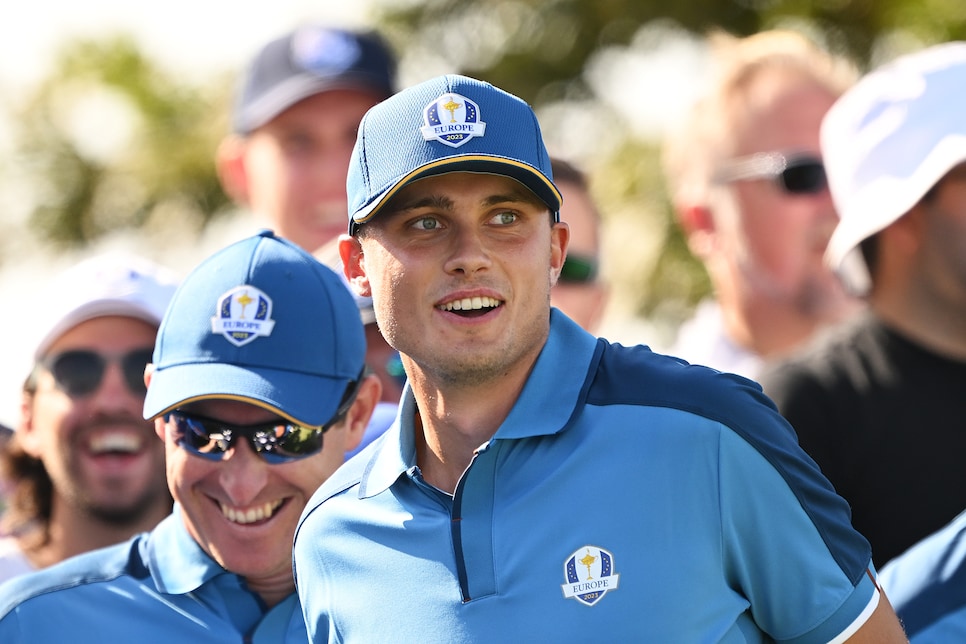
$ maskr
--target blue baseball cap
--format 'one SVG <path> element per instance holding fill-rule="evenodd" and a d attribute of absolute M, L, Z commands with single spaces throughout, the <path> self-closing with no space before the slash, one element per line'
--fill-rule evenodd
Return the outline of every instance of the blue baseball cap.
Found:
<path fill-rule="evenodd" d="M 384 40 L 375 31 L 358 32 L 315 25 L 304 25 L 266 44 L 258 53 L 247 68 L 236 102 L 233 119 L 233 128 L 236 133 L 247 134 L 262 126 L 299 101 L 317 94 L 338 89 L 357 89 L 371 92 L 379 99 L 387 97 L 395 90 L 396 58 Z"/>
<path fill-rule="evenodd" d="M 332 418 L 349 387 L 362 373 L 365 356 L 364 330 L 354 301 L 337 275 L 301 248 L 267 230 L 231 245 L 206 259 L 181 282 L 160 324 L 153 357 L 154 371 L 144 404 L 144 418 L 153 419 L 190 402 L 209 399 L 238 399 L 267 409 L 297 423 L 318 427 Z"/>
<path fill-rule="evenodd" d="M 347 176 L 347 190 L 349 201 L 349 233 L 354 234 L 358 225 L 371 219 L 399 189 L 418 179 L 451 172 L 474 172 L 501 175 L 515 179 L 531 190 L 559 218 L 561 194 L 553 182 L 550 161 L 536 116 L 525 101 L 488 83 L 458 75 L 444 75 L 405 89 L 371 108 L 361 121 Z"/>

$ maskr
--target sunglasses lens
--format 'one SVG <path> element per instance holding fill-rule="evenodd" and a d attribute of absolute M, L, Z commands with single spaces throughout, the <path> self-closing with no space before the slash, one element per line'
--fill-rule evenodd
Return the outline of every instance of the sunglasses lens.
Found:
<path fill-rule="evenodd" d="M 252 440 L 256 450 L 270 463 L 283 462 L 303 458 L 314 454 L 320 451 L 323 445 L 323 431 L 317 428 L 291 424 L 276 425 L 272 428 L 256 432 L 253 436 Z"/>
<path fill-rule="evenodd" d="M 781 175 L 782 185 L 789 193 L 798 194 L 812 194 L 822 191 L 826 186 L 826 177 L 823 165 L 817 161 L 790 162 Z"/>
<path fill-rule="evenodd" d="M 105 367 L 105 362 L 98 354 L 88 351 L 67 351 L 57 356 L 48 367 L 59 387 L 70 396 L 79 396 L 88 394 L 96 390 L 102 378 Z"/>
<path fill-rule="evenodd" d="M 124 356 L 121 363 L 124 376 L 127 384 L 132 393 L 138 394 L 142 396 L 146 394 L 146 387 L 144 381 L 144 374 L 147 364 L 151 362 L 153 355 L 153 351 L 149 349 L 144 349 L 140 350 L 136 350 Z"/>
<path fill-rule="evenodd" d="M 595 258 L 576 255 L 568 254 L 560 272 L 559 281 L 570 283 L 584 283 L 592 281 L 596 277 L 597 269 L 597 261 Z"/>
<path fill-rule="evenodd" d="M 174 428 L 173 435 L 176 442 L 182 447 L 193 454 L 214 461 L 223 459 L 225 453 L 233 446 L 235 435 L 247 438 L 253 450 L 268 463 L 277 464 L 310 456 L 320 451 L 323 445 L 323 429 L 284 423 L 234 427 L 225 423 L 191 416 L 180 412 L 169 412 L 167 420 Z"/>
<path fill-rule="evenodd" d="M 172 412 L 168 416 L 168 421 L 173 424 L 175 429 L 174 434 L 177 443 L 189 452 L 210 460 L 221 460 L 225 452 L 230 448 L 231 440 L 231 432 L 203 420 Z"/>

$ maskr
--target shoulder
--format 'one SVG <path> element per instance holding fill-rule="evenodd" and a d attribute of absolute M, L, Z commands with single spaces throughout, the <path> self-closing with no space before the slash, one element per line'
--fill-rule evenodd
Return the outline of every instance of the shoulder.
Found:
<path fill-rule="evenodd" d="M 962 547 L 966 534 L 966 511 L 941 530 L 919 542 L 904 553 L 884 566 L 879 575 L 881 585 L 911 637 L 955 613 L 960 622 L 966 622 L 966 551 Z"/>
<path fill-rule="evenodd" d="M 760 381 L 766 393 L 777 400 L 783 399 L 799 390 L 817 389 L 835 392 L 845 386 L 852 386 L 866 379 L 870 366 L 882 362 L 877 356 L 882 350 L 881 325 L 869 314 L 862 314 L 855 319 L 830 328 L 820 334 L 802 350 L 786 358 L 767 363 L 760 376 Z"/>
<path fill-rule="evenodd" d="M 764 395 L 758 383 L 738 375 L 719 371 L 708 367 L 690 364 L 681 359 L 656 353 L 644 346 L 630 347 L 604 343 L 604 349 L 586 399 L 588 405 L 629 405 L 672 408 L 721 423 L 741 433 L 760 425 L 784 425 L 771 400 Z"/>
<path fill-rule="evenodd" d="M 34 599 L 57 593 L 66 592 L 100 582 L 110 581 L 125 575 L 143 577 L 149 575 L 140 555 L 140 543 L 145 535 L 140 535 L 124 543 L 78 555 L 48 568 L 14 578 L 0 585 L 0 619 L 4 618 L 10 611 Z"/>

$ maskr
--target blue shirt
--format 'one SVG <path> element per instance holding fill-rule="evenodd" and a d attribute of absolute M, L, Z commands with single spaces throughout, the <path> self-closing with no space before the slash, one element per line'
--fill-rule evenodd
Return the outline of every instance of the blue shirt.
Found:
<path fill-rule="evenodd" d="M 761 641 L 824 642 L 855 631 L 877 604 L 869 544 L 850 525 L 848 508 L 798 446 L 793 432 L 754 382 L 652 353 L 647 347 L 624 348 L 593 337 L 554 309 L 550 335 L 516 403 L 492 439 L 480 447 L 451 497 L 425 483 L 416 464 L 413 420 L 416 402 L 407 387 L 397 424 L 321 486 L 302 515 L 295 542 L 296 582 L 313 642 L 521 642 L 546 641 L 757 642 Z"/>
<path fill-rule="evenodd" d="M 914 644 L 961 642 L 966 641 L 966 511 L 958 516 L 947 526 L 919 542 L 883 567 L 880 577 L 881 586 L 902 621 L 908 637 Z"/>
<path fill-rule="evenodd" d="M 154 530 L 118 545 L 86 553 L 37 572 L 18 577 L 0 585 L 0 642 L 7 644 L 26 643 L 117 644 L 130 642 L 140 644 L 183 642 L 199 643 L 280 642 L 306 642 L 306 632 L 295 593 L 267 611 L 261 599 L 247 588 L 244 579 L 223 569 L 203 551 L 188 533 L 177 509 Z"/>

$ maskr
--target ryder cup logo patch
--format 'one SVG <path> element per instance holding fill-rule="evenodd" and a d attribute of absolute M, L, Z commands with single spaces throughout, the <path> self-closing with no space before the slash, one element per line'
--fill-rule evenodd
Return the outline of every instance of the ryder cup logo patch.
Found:
<path fill-rule="evenodd" d="M 257 288 L 245 285 L 233 288 L 220 297 L 217 304 L 217 314 L 211 318 L 212 332 L 223 335 L 229 342 L 240 347 L 254 340 L 258 337 L 271 335 L 275 322 L 271 319 L 272 301 L 266 294 Z"/>
<path fill-rule="evenodd" d="M 474 137 L 483 137 L 486 125 L 481 119 L 480 109 L 476 103 L 459 94 L 447 92 L 425 107 L 423 112 L 425 125 L 420 128 L 421 134 L 426 141 L 436 140 L 444 144 L 455 148 L 462 145 Z"/>
<path fill-rule="evenodd" d="M 588 545 L 578 549 L 564 562 L 564 577 L 566 581 L 562 586 L 564 597 L 570 599 L 574 599 L 588 606 L 594 606 L 607 592 L 618 589 L 619 575 L 614 572 L 614 557 L 612 553 L 595 546 Z"/>

